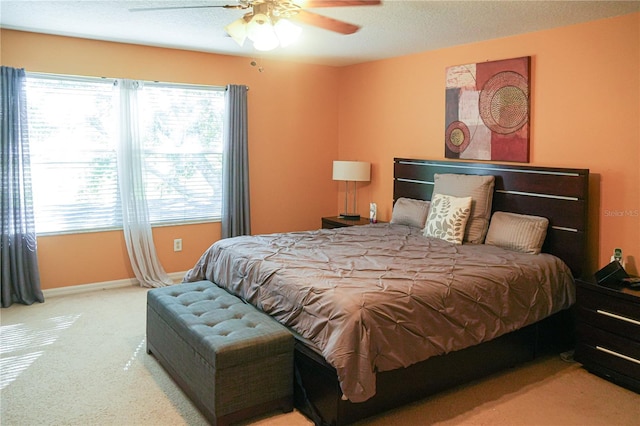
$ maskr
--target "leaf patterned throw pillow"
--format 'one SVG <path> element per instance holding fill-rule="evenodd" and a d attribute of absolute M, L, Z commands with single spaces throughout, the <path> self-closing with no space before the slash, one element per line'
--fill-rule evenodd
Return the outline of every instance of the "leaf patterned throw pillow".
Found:
<path fill-rule="evenodd" d="M 436 194 L 432 197 L 429 215 L 423 233 L 425 236 L 438 238 L 456 244 L 461 244 L 463 240 L 465 232 L 465 227 L 469 217 L 471 208 L 472 197 L 456 197 L 440 194 Z"/>

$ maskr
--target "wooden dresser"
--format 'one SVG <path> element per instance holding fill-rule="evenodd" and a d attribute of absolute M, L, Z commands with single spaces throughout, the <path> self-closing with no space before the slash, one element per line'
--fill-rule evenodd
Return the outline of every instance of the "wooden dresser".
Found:
<path fill-rule="evenodd" d="M 584 368 L 591 372 L 640 393 L 640 291 L 627 288 L 615 289 L 596 285 L 595 281 L 583 280 L 576 280 L 577 299 L 576 304 L 577 336 L 575 360 L 583 364 Z"/>

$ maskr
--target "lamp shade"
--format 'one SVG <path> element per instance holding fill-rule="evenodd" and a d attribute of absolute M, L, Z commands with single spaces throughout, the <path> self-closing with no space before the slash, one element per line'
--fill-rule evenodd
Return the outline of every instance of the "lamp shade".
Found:
<path fill-rule="evenodd" d="M 286 47 L 290 45 L 296 41 L 299 37 L 302 31 L 302 28 L 292 23 L 288 20 L 284 19 L 279 19 L 274 26 L 274 30 L 279 40 L 282 47 Z"/>
<path fill-rule="evenodd" d="M 349 161 L 333 161 L 333 180 L 352 181 L 370 181 L 370 171 L 371 167 L 369 162 Z"/>
<path fill-rule="evenodd" d="M 225 29 L 229 35 L 238 45 L 243 46 L 244 42 L 247 37 L 247 25 L 246 21 L 242 18 L 234 21 L 225 27 Z"/>

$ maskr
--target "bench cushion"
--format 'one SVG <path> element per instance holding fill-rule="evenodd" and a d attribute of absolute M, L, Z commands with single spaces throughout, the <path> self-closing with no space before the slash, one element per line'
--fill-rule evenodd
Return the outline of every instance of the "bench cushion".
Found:
<path fill-rule="evenodd" d="M 150 290 L 148 294 L 148 306 L 153 309 L 205 359 L 217 370 L 250 363 L 255 360 L 288 352 L 293 353 L 293 338 L 290 332 L 275 320 L 208 281 L 200 281 Z"/>

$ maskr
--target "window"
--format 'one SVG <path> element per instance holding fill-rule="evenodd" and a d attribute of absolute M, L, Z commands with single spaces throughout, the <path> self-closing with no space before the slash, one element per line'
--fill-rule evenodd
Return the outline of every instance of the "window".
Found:
<path fill-rule="evenodd" d="M 114 103 L 113 80 L 104 79 L 27 74 L 27 87 L 31 159 L 36 230 L 39 234 L 102 230 L 122 227 L 118 188 Z M 224 89 L 217 87 L 145 82 L 139 96 L 140 135 L 143 141 L 145 192 L 152 224 L 174 224 L 217 220 L 221 215 L 222 143 L 224 108 Z"/>
<path fill-rule="evenodd" d="M 145 155 L 145 188 L 151 223 L 182 223 L 196 220 L 219 219 L 221 215 L 221 205 L 224 99 L 224 89 L 198 88 L 164 84 L 146 84 L 140 96 L 142 132 Z"/>

